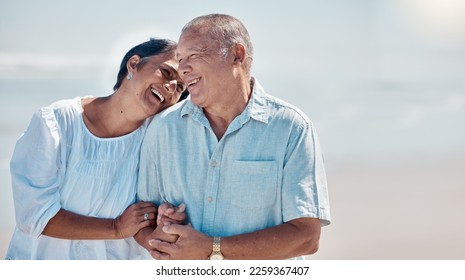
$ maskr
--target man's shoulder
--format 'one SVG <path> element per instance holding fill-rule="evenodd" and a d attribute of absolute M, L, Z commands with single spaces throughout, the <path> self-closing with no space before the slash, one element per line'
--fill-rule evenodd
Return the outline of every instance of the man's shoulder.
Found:
<path fill-rule="evenodd" d="M 180 117 L 183 109 L 186 105 L 187 100 L 182 100 L 184 101 L 179 102 L 157 114 L 154 118 L 155 119 L 160 119 L 158 120 L 166 119 L 170 119 Z"/>
<path fill-rule="evenodd" d="M 302 111 L 299 107 L 288 102 L 275 96 L 269 94 L 265 94 L 264 97 L 266 101 L 268 109 L 270 113 L 270 118 L 275 119 L 279 119 L 283 121 L 287 121 L 306 127 L 312 124 L 310 119 L 306 113 Z"/>
<path fill-rule="evenodd" d="M 183 109 L 186 104 L 187 100 L 184 100 L 166 109 L 154 116 L 148 128 L 147 133 L 151 133 L 150 131 L 160 130 L 164 127 L 178 123 L 182 119 L 181 115 Z"/>
<path fill-rule="evenodd" d="M 295 122 L 302 126 L 307 126 L 311 124 L 311 121 L 307 114 L 295 105 L 292 104 L 274 95 L 267 93 L 258 81 L 255 80 L 255 86 L 256 102 L 261 106 L 265 106 L 268 113 L 270 119 Z"/>

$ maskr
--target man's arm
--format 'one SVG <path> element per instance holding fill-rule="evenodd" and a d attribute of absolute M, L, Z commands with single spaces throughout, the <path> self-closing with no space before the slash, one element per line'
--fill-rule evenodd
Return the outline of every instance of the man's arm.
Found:
<path fill-rule="evenodd" d="M 283 224 L 254 232 L 221 238 L 221 251 L 226 259 L 286 259 L 303 255 L 314 254 L 318 249 L 321 230 L 321 220 L 314 218 L 299 218 Z M 212 237 L 206 235 L 188 226 L 176 225 L 170 225 L 163 228 L 166 233 L 179 235 L 178 240 L 173 244 L 159 240 L 150 240 L 149 243 L 155 249 L 151 253 L 155 259 L 207 259 L 212 251 Z"/>

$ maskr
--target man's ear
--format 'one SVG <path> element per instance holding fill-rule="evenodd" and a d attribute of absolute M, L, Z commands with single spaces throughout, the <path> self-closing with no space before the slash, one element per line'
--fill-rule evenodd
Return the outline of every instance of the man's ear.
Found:
<path fill-rule="evenodd" d="M 233 58 L 233 63 L 236 64 L 241 64 L 245 61 L 246 55 L 246 50 L 244 45 L 239 43 L 237 43 L 233 48 L 232 52 Z"/>
<path fill-rule="evenodd" d="M 136 67 L 137 64 L 141 61 L 141 57 L 138 55 L 133 55 L 128 59 L 126 67 L 127 67 L 128 73 L 130 73 L 134 71 Z"/>

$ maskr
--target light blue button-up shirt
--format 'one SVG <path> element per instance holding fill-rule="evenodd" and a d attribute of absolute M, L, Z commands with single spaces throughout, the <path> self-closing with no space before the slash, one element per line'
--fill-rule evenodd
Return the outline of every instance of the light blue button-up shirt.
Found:
<path fill-rule="evenodd" d="M 187 215 L 194 228 L 210 236 L 228 236 L 250 232 L 274 226 L 301 217 L 321 218 L 323 225 L 330 224 L 328 192 L 322 154 L 316 133 L 313 125 L 305 114 L 295 107 L 265 93 L 259 83 L 255 81 L 252 96 L 246 108 L 229 126 L 223 137 L 218 141 L 202 109 L 187 100 L 172 107 L 157 115 L 147 130 L 141 153 L 138 195 L 140 200 L 153 201 L 158 204 L 166 201 L 176 205 L 184 202 L 187 206 Z"/>

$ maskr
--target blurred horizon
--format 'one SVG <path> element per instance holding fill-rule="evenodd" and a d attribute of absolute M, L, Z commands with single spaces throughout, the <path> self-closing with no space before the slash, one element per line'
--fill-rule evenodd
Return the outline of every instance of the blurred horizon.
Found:
<path fill-rule="evenodd" d="M 320 0 L 279 2 L 238 0 L 233 2 L 206 0 L 201 3 L 181 0 L 173 4 L 162 1 L 139 0 L 129 2 L 99 1 L 12 1 L 0 0 L 0 99 L 3 106 L 0 116 L 0 205 L 6 205 L 0 212 L 0 258 L 2 258 L 14 224 L 14 214 L 9 173 L 9 162 L 16 140 L 27 125 L 34 110 L 58 100 L 86 95 L 103 96 L 111 93 L 121 59 L 129 48 L 151 37 L 159 37 L 177 40 L 182 26 L 196 16 L 215 12 L 230 14 L 243 22 L 251 35 L 255 52 L 252 72 L 268 93 L 295 105 L 308 115 L 316 127 L 325 156 L 327 168 L 333 224 L 323 230 L 321 250 L 314 259 L 387 258 L 448 259 L 465 258 L 465 224 L 463 220 L 465 189 L 465 20 L 465 1 L 457 0 L 338 0 L 324 1 Z M 406 235 L 400 235 L 395 227 L 382 231 L 382 224 L 398 224 Z M 386 251 L 376 251 L 376 246 L 387 241 Z M 431 223 L 445 224 L 444 228 L 435 228 Z M 421 246 L 431 246 L 433 251 L 423 250 Z M 397 237 L 392 245 L 388 235 Z M 431 239 L 436 244 L 426 244 Z"/>

